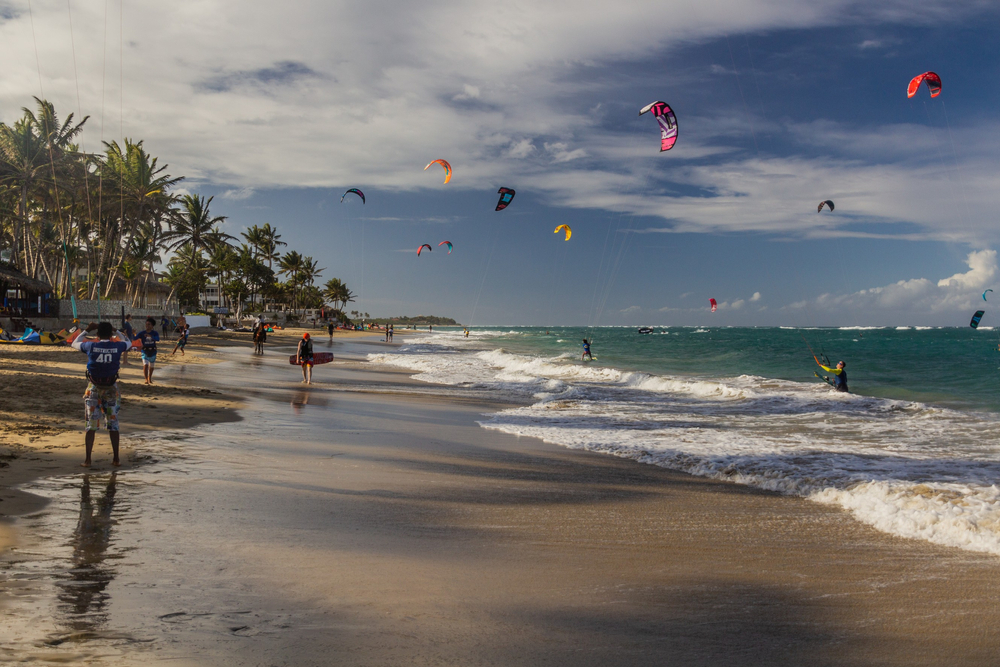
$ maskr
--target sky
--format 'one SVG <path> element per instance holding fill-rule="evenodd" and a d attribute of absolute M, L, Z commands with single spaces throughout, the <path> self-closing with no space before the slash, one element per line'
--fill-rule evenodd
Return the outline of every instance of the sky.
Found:
<path fill-rule="evenodd" d="M 314 257 L 325 270 L 320 281 L 340 277 L 359 295 L 352 308 L 378 316 L 438 314 L 472 325 L 892 325 L 963 326 L 982 303 L 982 290 L 1000 286 L 996 249 L 1000 246 L 1000 92 L 1000 7 L 994 2 L 856 2 L 845 0 L 734 0 L 631 2 L 265 2 L 87 3 L 0 0 L 0 121 L 13 122 L 36 95 L 52 101 L 61 115 L 89 116 L 81 142 L 87 151 L 123 137 L 138 140 L 175 176 L 184 176 L 183 191 L 214 197 L 211 208 L 234 236 L 252 224 L 274 224 L 290 248 Z M 679 118 L 677 146 L 661 154 L 656 121 L 637 110 L 656 99 L 670 103 Z M 910 100 L 905 85 L 927 69 L 942 75 L 943 93 L 932 100 L 925 86 Z M 506 211 L 494 212 L 501 185 L 518 193 Z M 437 157 L 450 161 L 455 173 L 446 185 L 440 167 L 422 168 Z M 340 196 L 351 186 L 365 191 L 367 202 Z M 552 230 L 563 223 L 574 229 L 570 242 Z M 836 211 L 815 211 L 825 198 L 835 200 Z M 416 256 L 423 242 L 435 249 Z"/>

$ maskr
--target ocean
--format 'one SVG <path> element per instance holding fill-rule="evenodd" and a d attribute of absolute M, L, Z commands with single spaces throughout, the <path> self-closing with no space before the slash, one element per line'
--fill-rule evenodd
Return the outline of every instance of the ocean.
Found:
<path fill-rule="evenodd" d="M 369 354 L 369 361 L 412 370 L 416 379 L 443 384 L 484 388 L 506 395 L 520 406 L 483 417 L 482 427 L 541 439 L 558 445 L 627 457 L 642 462 L 838 505 L 863 522 L 894 535 L 1000 555 L 1000 336 L 992 329 L 903 327 L 787 328 L 719 328 L 707 327 L 657 327 L 652 335 L 638 334 L 635 328 L 570 328 L 500 327 L 475 329 L 467 339 L 460 329 L 444 329 L 412 339 L 393 353 Z M 810 351 L 846 362 L 851 394 L 838 393 L 812 374 L 817 368 Z M 595 362 L 581 362 L 582 338 L 592 339 Z"/>

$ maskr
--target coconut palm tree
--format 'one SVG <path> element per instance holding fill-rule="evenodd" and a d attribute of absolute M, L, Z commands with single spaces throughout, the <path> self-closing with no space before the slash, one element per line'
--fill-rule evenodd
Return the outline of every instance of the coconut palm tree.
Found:
<path fill-rule="evenodd" d="M 221 232 L 216 226 L 226 220 L 226 216 L 212 216 L 209 209 L 210 204 L 214 197 L 205 198 L 201 196 L 188 194 L 183 197 L 181 214 L 173 219 L 170 228 L 164 235 L 167 249 L 173 250 L 187 246 L 190 247 L 188 270 L 193 267 L 195 257 L 200 256 L 202 251 L 224 241 L 235 240 L 232 236 Z M 176 289 L 172 289 L 167 301 L 173 297 Z"/>

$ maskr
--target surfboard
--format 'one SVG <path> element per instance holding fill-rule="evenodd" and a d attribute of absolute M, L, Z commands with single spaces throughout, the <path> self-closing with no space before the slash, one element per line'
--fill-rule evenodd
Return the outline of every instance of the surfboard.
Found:
<path fill-rule="evenodd" d="M 323 352 L 318 352 L 313 354 L 313 365 L 318 365 L 328 363 L 333 361 L 334 357 L 333 353 Z M 297 356 L 293 354 L 289 358 L 289 363 L 292 365 L 301 365 L 297 363 Z"/>

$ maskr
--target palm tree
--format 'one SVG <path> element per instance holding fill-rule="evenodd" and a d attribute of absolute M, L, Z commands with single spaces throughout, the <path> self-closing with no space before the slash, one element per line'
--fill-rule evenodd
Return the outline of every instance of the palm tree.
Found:
<path fill-rule="evenodd" d="M 296 304 L 296 294 L 301 270 L 305 259 L 301 254 L 294 250 L 292 250 L 280 258 L 279 265 L 280 271 L 288 277 L 292 293 L 292 309 L 294 314 Z"/>
<path fill-rule="evenodd" d="M 200 256 L 201 251 L 221 242 L 235 239 L 230 235 L 222 233 L 216 226 L 226 220 L 225 216 L 212 216 L 208 207 L 214 197 L 205 198 L 197 195 L 188 194 L 183 196 L 182 203 L 183 208 L 178 217 L 172 221 L 171 228 L 164 235 L 167 249 L 172 250 L 186 246 L 191 247 L 190 262 L 186 268 L 193 268 L 194 256 Z M 176 290 L 174 287 L 168 297 L 168 301 L 172 298 Z"/>
<path fill-rule="evenodd" d="M 145 222 L 170 220 L 177 215 L 173 207 L 178 200 L 167 191 L 184 179 L 164 174 L 167 165 L 159 166 L 157 158 L 151 156 L 144 150 L 142 141 L 134 143 L 126 138 L 124 149 L 115 142 L 105 143 L 106 155 L 101 171 L 102 180 L 109 182 L 108 194 L 102 197 L 102 210 L 105 206 L 113 217 L 117 215 L 117 224 L 108 224 L 103 232 L 104 236 L 103 251 L 98 262 L 98 272 L 106 266 L 110 269 L 109 290 L 121 263 L 127 260 L 130 243 Z"/>
<path fill-rule="evenodd" d="M 64 123 L 60 125 L 53 104 L 35 97 L 38 108 L 38 116 L 26 108 L 22 109 L 24 115 L 13 127 L 0 123 L 0 184 L 13 188 L 17 194 L 17 218 L 12 231 L 13 247 L 12 259 L 27 273 L 35 275 L 37 255 L 32 253 L 31 240 L 28 235 L 29 219 L 29 199 L 48 199 L 48 186 L 52 186 L 56 195 L 56 209 L 59 209 L 56 172 L 60 170 L 67 153 L 76 152 L 71 142 L 82 130 L 87 118 L 73 126 L 73 114 L 69 115 Z"/>

